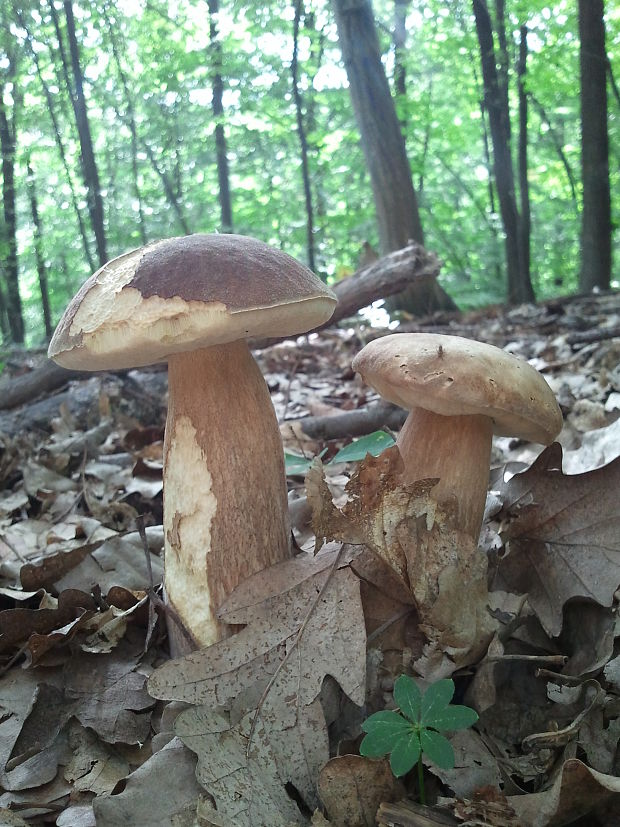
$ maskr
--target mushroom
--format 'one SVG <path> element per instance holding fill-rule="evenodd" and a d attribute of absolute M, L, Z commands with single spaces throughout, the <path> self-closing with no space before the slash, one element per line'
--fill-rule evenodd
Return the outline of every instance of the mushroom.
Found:
<path fill-rule="evenodd" d="M 165 595 L 196 647 L 211 645 L 226 633 L 217 619 L 217 609 L 228 594 L 246 577 L 291 556 L 283 452 L 279 429 L 268 388 L 246 342 L 247 337 L 292 335 L 305 332 L 330 319 L 336 304 L 335 296 L 313 273 L 290 256 L 259 241 L 242 236 L 199 234 L 159 241 L 115 258 L 90 277 L 70 303 L 51 340 L 48 356 L 64 367 L 83 370 L 120 369 L 168 361 L 169 396 L 164 448 Z M 191 648 L 169 621 L 172 654 L 178 655 Z"/>
<path fill-rule="evenodd" d="M 434 499 L 449 511 L 454 508 L 454 527 L 466 533 L 477 543 L 484 513 L 493 434 L 511 436 L 546 445 L 551 443 L 562 428 L 562 415 L 554 395 L 542 376 L 526 362 L 496 347 L 456 336 L 420 333 L 388 335 L 370 342 L 353 359 L 353 369 L 384 398 L 410 411 L 398 437 L 397 444 L 404 462 L 406 482 L 437 477 L 439 481 L 432 491 Z"/>

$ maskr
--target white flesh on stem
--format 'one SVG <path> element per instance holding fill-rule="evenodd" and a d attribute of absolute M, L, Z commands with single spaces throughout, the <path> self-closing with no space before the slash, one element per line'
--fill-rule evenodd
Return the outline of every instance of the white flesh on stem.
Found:
<path fill-rule="evenodd" d="M 164 448 L 164 498 L 165 584 L 167 599 L 197 647 L 212 645 L 227 633 L 215 614 L 222 602 L 243 579 L 290 556 L 290 536 L 283 451 L 276 415 L 263 377 L 244 339 L 232 343 L 174 355 L 169 358 L 169 399 Z M 192 646 L 180 635 L 173 616 L 168 621 L 173 657 L 190 651 Z"/>
<path fill-rule="evenodd" d="M 453 527 L 468 534 L 477 543 L 479 538 L 484 512 L 489 476 L 493 424 L 491 418 L 482 415 L 444 416 L 419 408 L 413 408 L 410 412 L 396 442 L 403 458 L 405 469 L 405 478 L 410 482 L 427 478 L 441 478 L 431 492 L 434 499 L 454 514 Z"/>

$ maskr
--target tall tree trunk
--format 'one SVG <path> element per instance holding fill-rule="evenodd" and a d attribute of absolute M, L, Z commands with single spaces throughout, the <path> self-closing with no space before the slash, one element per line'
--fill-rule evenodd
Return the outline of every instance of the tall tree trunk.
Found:
<path fill-rule="evenodd" d="M 67 33 L 73 78 L 73 83 L 68 82 L 68 89 L 74 113 L 81 151 L 81 169 L 87 192 L 87 200 L 90 218 L 95 240 L 99 264 L 103 265 L 108 259 L 106 245 L 103 204 L 97 166 L 95 159 L 86 103 L 83 87 L 83 77 L 75 28 L 72 0 L 63 0 Z M 49 4 L 57 34 L 66 77 L 69 82 L 61 30 L 53 1 L 50 0 Z"/>
<path fill-rule="evenodd" d="M 577 194 L 577 186 L 576 179 L 564 149 L 562 137 L 558 134 L 556 129 L 544 107 L 536 97 L 529 91 L 528 96 L 529 101 L 533 104 L 541 119 L 547 125 L 547 132 L 552 142 L 559 159 L 565 170 L 567 178 L 571 191 L 571 197 L 575 213 L 579 214 L 579 208 Z"/>
<path fill-rule="evenodd" d="M 110 19 L 107 4 L 103 5 L 103 14 L 106 25 L 118 76 L 123 90 L 127 115 L 125 120 L 128 124 L 131 136 L 131 157 L 133 190 L 137 206 L 140 238 L 142 245 L 146 245 L 148 239 L 142 199 L 139 183 L 138 160 L 138 135 L 133 100 L 128 79 L 122 64 L 121 55 L 115 24 Z"/>
<path fill-rule="evenodd" d="M 17 95 L 14 88 L 12 113 L 10 117 L 5 99 L 5 84 L 0 82 L 0 150 L 2 158 L 2 189 L 4 228 L 4 236 L 0 242 L 5 249 L 3 253 L 6 284 L 6 304 L 11 340 L 17 344 L 24 344 L 25 331 L 19 285 L 19 274 L 17 244 L 17 231 L 15 177 L 16 119 Z M 14 85 L 15 75 L 14 65 L 9 57 L 9 69 L 7 73 Z"/>
<path fill-rule="evenodd" d="M 519 104 L 519 125 L 518 166 L 520 201 L 521 210 L 519 228 L 519 239 L 521 260 L 524 273 L 529 281 L 531 277 L 530 266 L 531 260 L 530 247 L 531 225 L 531 216 L 528 171 L 528 101 L 526 89 L 527 56 L 528 52 L 527 37 L 528 31 L 526 26 L 522 25 L 520 29 L 519 59 L 517 68 Z"/>
<path fill-rule="evenodd" d="M 309 167 L 307 139 L 303 115 L 303 105 L 301 93 L 299 86 L 298 59 L 298 47 L 300 23 L 303 9 L 303 0 L 295 0 L 293 42 L 293 53 L 291 65 L 292 84 L 296 115 L 297 130 L 300 146 L 302 169 L 302 174 L 306 211 L 307 258 L 310 269 L 316 271 L 314 236 L 314 212 Z"/>
<path fill-rule="evenodd" d="M 177 196 L 169 175 L 159 166 L 155 152 L 143 139 L 139 141 L 150 162 L 153 169 L 160 179 L 162 184 L 167 201 L 176 215 L 179 224 L 184 234 L 189 235 L 191 230 L 186 218 L 181 202 Z"/>
<path fill-rule="evenodd" d="M 394 47 L 394 89 L 397 102 L 398 101 L 404 102 L 406 98 L 406 70 L 404 59 L 407 35 L 406 20 L 408 7 L 410 6 L 412 0 L 394 0 L 394 21 L 392 38 Z M 405 115 L 402 111 L 399 118 L 403 135 L 406 136 L 407 120 Z"/>
<path fill-rule="evenodd" d="M 494 159 L 493 167 L 505 236 L 505 247 L 508 281 L 508 302 L 512 304 L 534 301 L 534 293 L 528 273 L 524 270 L 519 239 L 519 214 L 517 206 L 508 128 L 509 120 L 509 113 L 505 111 L 505 96 L 498 73 L 491 22 L 486 0 L 472 0 L 480 49 L 486 112 L 488 112 Z"/>
<path fill-rule="evenodd" d="M 43 237 L 38 207 L 34 175 L 31 165 L 30 158 L 27 158 L 27 185 L 34 231 L 34 247 L 41 299 L 41 304 L 46 338 L 49 342 L 53 333 L 53 328 L 51 316 L 48 286 L 47 271 L 43 249 Z"/>
<path fill-rule="evenodd" d="M 6 276 L 1 261 L 0 263 L 0 335 L 1 333 L 3 343 L 10 341 L 11 337 L 11 333 L 9 324 L 7 303 L 5 293 L 4 283 L 6 280 Z"/>
<path fill-rule="evenodd" d="M 85 256 L 91 271 L 97 268 L 90 249 L 87 230 L 78 201 L 73 179 L 67 158 L 61 134 L 61 129 L 56 114 L 53 96 L 41 68 L 38 52 L 34 45 L 31 29 L 22 11 L 16 8 L 16 14 L 21 27 L 26 33 L 26 43 L 34 64 L 39 82 L 43 91 L 53 129 L 55 141 L 63 168 L 66 181 L 70 190 L 71 200 L 79 229 Z"/>
<path fill-rule="evenodd" d="M 423 243 L 424 236 L 403 137 L 381 58 L 380 49 L 370 0 L 332 0 L 342 54 L 349 82 L 351 100 L 360 132 L 362 146 L 370 176 L 378 225 L 380 250 L 384 254 L 404 247 L 410 239 Z M 404 301 L 401 293 L 397 305 L 415 313 L 423 313 L 441 307 L 455 309 L 455 304 L 436 283 L 429 289 L 414 291 Z"/>
<path fill-rule="evenodd" d="M 582 291 L 588 291 L 594 288 L 608 289 L 610 285 L 611 267 L 611 215 L 607 118 L 607 95 L 606 86 L 607 58 L 605 44 L 604 0 L 578 0 L 579 16 L 581 95 L 581 141 L 583 204 L 581 236 L 581 264 L 579 285 Z"/>
<path fill-rule="evenodd" d="M 227 144 L 223 120 L 224 116 L 223 99 L 224 84 L 222 74 L 222 47 L 218 27 L 219 0 L 208 0 L 209 20 L 209 40 L 210 64 L 212 76 L 212 110 L 215 122 L 215 139 L 221 219 L 221 231 L 225 233 L 233 233 L 233 221 L 228 161 Z"/>

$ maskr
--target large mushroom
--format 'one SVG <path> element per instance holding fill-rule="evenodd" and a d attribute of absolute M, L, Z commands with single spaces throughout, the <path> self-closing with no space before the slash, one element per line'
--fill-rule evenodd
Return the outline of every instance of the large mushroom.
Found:
<path fill-rule="evenodd" d="M 389 335 L 370 342 L 353 358 L 353 367 L 382 397 L 410 411 L 396 441 L 404 462 L 406 479 L 410 481 L 426 478 L 440 479 L 432 492 L 435 499 L 454 513 L 454 526 L 477 542 L 484 513 L 493 434 L 516 437 L 546 445 L 551 443 L 562 428 L 562 415 L 554 395 L 541 374 L 526 362 L 496 347 L 453 335 L 414 333 Z"/>
<path fill-rule="evenodd" d="M 308 269 L 288 255 L 254 239 L 233 235 L 195 235 L 158 241 L 110 261 L 87 280 L 65 311 L 49 346 L 49 356 L 64 367 L 84 370 L 121 369 L 168 361 L 169 397 L 164 449 L 165 588 L 167 598 L 197 648 L 215 643 L 224 632 L 216 618 L 217 607 L 242 579 L 291 555 L 283 451 L 277 422 L 267 386 L 246 342 L 247 337 L 292 335 L 305 332 L 328 320 L 337 304 L 334 294 Z M 177 655 L 191 648 L 170 622 L 172 652 Z"/>

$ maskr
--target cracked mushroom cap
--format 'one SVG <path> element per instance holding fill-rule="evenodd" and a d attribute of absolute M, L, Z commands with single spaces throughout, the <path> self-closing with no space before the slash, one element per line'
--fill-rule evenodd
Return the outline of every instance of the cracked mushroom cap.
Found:
<path fill-rule="evenodd" d="M 542 444 L 550 444 L 562 429 L 562 415 L 554 395 L 542 375 L 526 362 L 494 346 L 452 335 L 416 333 L 408 334 L 392 334 L 375 340 L 366 345 L 353 360 L 352 366 L 383 398 L 409 410 L 418 407 L 446 416 L 467 415 L 483 415 L 492 418 L 494 434 L 515 437 Z"/>
<path fill-rule="evenodd" d="M 69 305 L 57 327 L 48 350 L 48 356 L 66 368 L 86 370 L 114 369 L 141 366 L 163 361 L 171 354 L 198 349 L 250 337 L 292 335 L 305 332 L 327 321 L 335 309 L 336 297 L 311 271 L 287 254 L 255 239 L 237 235 L 197 234 L 159 241 L 117 257 L 103 266 L 86 281 Z"/>

